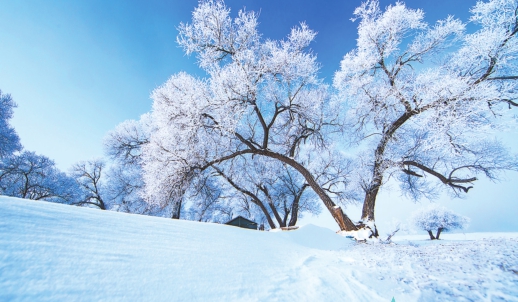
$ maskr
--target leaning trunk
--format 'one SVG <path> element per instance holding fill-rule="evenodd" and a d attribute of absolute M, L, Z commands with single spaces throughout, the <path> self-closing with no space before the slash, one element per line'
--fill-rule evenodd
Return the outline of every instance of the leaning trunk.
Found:
<path fill-rule="evenodd" d="M 271 210 L 275 218 L 279 224 L 280 227 L 284 227 L 286 226 L 284 221 L 283 220 L 280 216 L 275 206 L 271 200 L 270 199 L 268 203 L 269 205 Z"/>
<path fill-rule="evenodd" d="M 259 206 L 261 210 L 265 216 L 269 225 L 271 229 L 275 229 L 276 227 L 276 226 L 268 211 L 264 205 L 261 201 L 255 198 L 252 198 L 252 202 Z"/>
<path fill-rule="evenodd" d="M 332 200 L 327 194 L 319 185 L 315 180 L 309 171 L 295 160 L 286 156 L 273 152 L 266 150 L 254 150 L 250 153 L 253 153 L 277 159 L 289 165 L 298 171 L 304 177 L 308 184 L 312 189 L 319 197 L 322 201 L 337 223 L 342 231 L 354 231 L 358 230 L 357 226 L 352 222 L 348 216 L 344 214 L 341 208 L 335 204 Z"/>
<path fill-rule="evenodd" d="M 436 239 L 433 234 L 431 230 L 428 230 L 428 234 L 429 234 L 431 240 L 435 240 Z"/>
<path fill-rule="evenodd" d="M 308 170 L 294 159 L 278 153 L 262 149 L 260 150 L 250 145 L 251 149 L 239 151 L 235 153 L 213 161 L 200 168 L 201 171 L 209 167 L 212 167 L 216 164 L 240 155 L 249 154 L 253 154 L 260 155 L 276 159 L 291 166 L 300 173 L 305 179 L 314 192 L 318 195 L 339 226 L 341 231 L 354 231 L 358 230 L 357 226 L 352 222 L 348 216 L 344 214 L 341 208 L 335 204 L 332 200 L 316 181 Z"/>

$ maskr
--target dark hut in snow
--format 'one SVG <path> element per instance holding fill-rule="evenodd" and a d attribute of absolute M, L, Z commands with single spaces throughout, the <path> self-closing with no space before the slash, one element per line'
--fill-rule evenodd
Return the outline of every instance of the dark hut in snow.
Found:
<path fill-rule="evenodd" d="M 255 222 L 245 218 L 241 216 L 238 216 L 225 223 L 226 225 L 230 225 L 239 227 L 244 228 L 257 230 L 258 224 Z"/>

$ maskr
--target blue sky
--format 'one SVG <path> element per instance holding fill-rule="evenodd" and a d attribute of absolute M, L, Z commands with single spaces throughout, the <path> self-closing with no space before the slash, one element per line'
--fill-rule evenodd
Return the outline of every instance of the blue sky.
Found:
<path fill-rule="evenodd" d="M 200 74 L 195 65 L 195 57 L 186 57 L 176 43 L 177 27 L 180 22 L 190 22 L 191 12 L 197 4 L 196 0 L 145 1 L 127 0 L 108 1 L 104 0 L 44 1 L 29 0 L 25 1 L 5 0 L 0 4 L 0 88 L 3 93 L 10 93 L 18 104 L 13 122 L 25 148 L 50 157 L 65 171 L 75 162 L 103 156 L 102 140 L 106 133 L 124 120 L 137 118 L 151 109 L 150 92 L 166 81 L 169 76 L 180 71 Z M 360 4 L 360 0 L 330 0 L 326 1 L 292 0 L 234 0 L 225 2 L 235 14 L 243 6 L 248 10 L 260 11 L 260 30 L 264 38 L 279 39 L 287 35 L 293 26 L 305 22 L 318 33 L 312 48 L 322 66 L 321 75 L 330 83 L 342 57 L 355 46 L 357 24 L 350 21 L 354 8 Z M 414 0 L 405 2 L 410 8 L 423 8 L 430 23 L 451 14 L 465 21 L 469 18 L 469 8 L 477 2 L 473 0 Z M 508 181 L 497 185 L 481 186 L 509 201 L 514 214 L 518 214 L 515 195 L 510 184 L 518 179 L 517 173 L 508 173 Z M 394 1 L 381 1 L 382 8 Z M 507 215 L 498 211 L 492 216 Z M 490 210 L 477 208 L 476 213 Z M 399 198 L 397 193 L 391 193 L 392 198 Z M 518 230 L 518 221 L 512 227 Z"/>

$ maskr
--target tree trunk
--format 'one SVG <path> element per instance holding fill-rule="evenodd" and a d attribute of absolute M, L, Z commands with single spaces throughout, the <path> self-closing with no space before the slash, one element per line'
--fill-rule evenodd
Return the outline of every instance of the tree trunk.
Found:
<path fill-rule="evenodd" d="M 279 160 L 289 165 L 299 172 L 306 180 L 308 184 L 319 197 L 322 201 L 337 223 L 342 231 L 354 231 L 358 230 L 357 226 L 352 222 L 348 216 L 344 214 L 341 208 L 335 204 L 332 200 L 316 181 L 308 170 L 294 159 L 272 151 L 257 149 L 243 138 L 242 141 L 250 147 L 250 149 L 237 151 L 227 156 L 214 160 L 199 168 L 200 170 L 204 170 L 217 164 L 244 154 L 253 154 L 260 155 Z"/>
<path fill-rule="evenodd" d="M 268 204 L 272 210 L 273 215 L 279 224 L 279 227 L 285 227 L 286 225 L 282 220 L 281 216 L 277 210 L 277 209 L 273 203 L 272 198 L 271 200 L 270 195 L 266 195 L 266 197 L 268 200 Z"/>
<path fill-rule="evenodd" d="M 443 230 L 443 228 L 438 228 L 436 235 L 436 239 L 439 240 L 440 235 Z"/>
<path fill-rule="evenodd" d="M 300 199 L 301 197 L 308 185 L 306 184 L 304 184 L 299 193 L 296 195 L 292 204 L 291 211 L 291 220 L 290 218 L 289 226 L 295 226 L 298 218 L 299 205 Z"/>
<path fill-rule="evenodd" d="M 289 165 L 298 171 L 304 177 L 308 184 L 312 189 L 320 198 L 339 226 L 341 231 L 354 231 L 358 230 L 357 226 L 353 223 L 347 215 L 345 215 L 340 207 L 336 205 L 323 189 L 320 187 L 311 174 L 306 168 L 299 163 L 293 159 L 271 151 L 265 150 L 253 150 L 252 154 L 253 153 L 277 159 Z"/>
<path fill-rule="evenodd" d="M 257 185 L 258 189 L 262 191 L 266 198 L 268 202 L 268 204 L 273 214 L 279 225 L 279 227 L 284 227 L 286 226 L 279 214 L 275 206 L 271 197 L 270 197 L 268 189 L 265 186 L 261 185 Z"/>
<path fill-rule="evenodd" d="M 368 188 L 367 188 L 362 211 L 362 221 L 358 227 L 365 227 L 372 228 L 366 224 L 372 222 L 373 224 L 372 236 L 378 237 L 379 235 L 375 222 L 375 216 L 374 214 L 376 198 L 380 188 L 383 182 L 384 162 L 385 149 L 387 145 L 392 138 L 395 132 L 409 119 L 417 113 L 415 112 L 406 110 L 396 121 L 394 121 L 383 134 L 381 139 L 374 153 L 374 160 L 372 174 L 372 178 Z"/>
<path fill-rule="evenodd" d="M 180 219 L 181 208 L 182 200 L 180 199 L 175 205 L 172 212 L 172 219 Z"/>
<path fill-rule="evenodd" d="M 431 240 L 435 240 L 436 239 L 433 234 L 431 230 L 428 230 L 428 234 L 429 234 Z"/>
<path fill-rule="evenodd" d="M 279 214 L 275 206 L 271 200 L 269 200 L 268 203 L 271 209 L 274 216 L 279 224 L 280 227 L 284 227 L 286 226 Z M 270 198 L 268 197 L 267 197 L 268 199 Z"/>
<path fill-rule="evenodd" d="M 266 218 L 269 225 L 271 229 L 275 229 L 276 227 L 275 223 L 274 222 L 271 217 L 266 208 L 260 200 L 255 200 L 255 202 L 254 203 L 258 205 L 261 209 Z"/>
<path fill-rule="evenodd" d="M 299 211 L 298 202 L 298 198 L 297 198 L 292 205 L 291 216 L 288 226 L 295 226 L 297 222 L 298 216 L 298 209 Z"/>
<path fill-rule="evenodd" d="M 371 188 L 366 194 L 364 200 L 362 211 L 362 221 L 359 226 L 360 228 L 365 227 L 370 228 L 372 232 L 371 236 L 378 237 L 379 235 L 377 228 L 375 224 L 375 206 L 377 195 L 379 191 L 381 185 L 381 181 L 380 179 L 371 183 Z M 373 228 L 365 223 L 372 222 L 374 230 Z"/>
<path fill-rule="evenodd" d="M 287 222 L 289 214 L 290 214 L 289 210 L 285 208 L 285 211 L 283 221 L 284 226 L 287 226 Z"/>

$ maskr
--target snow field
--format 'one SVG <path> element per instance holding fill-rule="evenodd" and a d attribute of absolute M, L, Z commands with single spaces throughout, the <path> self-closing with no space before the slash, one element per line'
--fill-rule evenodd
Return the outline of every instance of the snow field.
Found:
<path fill-rule="evenodd" d="M 382 244 L 376 243 L 358 244 L 329 230 L 311 225 L 289 232 L 262 232 L 215 224 L 201 223 L 135 215 L 4 197 L 0 197 L 0 301 L 390 301 L 394 296 L 397 301 L 518 301 L 518 233 L 496 234 L 444 234 L 444 240 L 429 241 L 425 232 L 420 236 L 395 237 L 397 244 Z"/>

